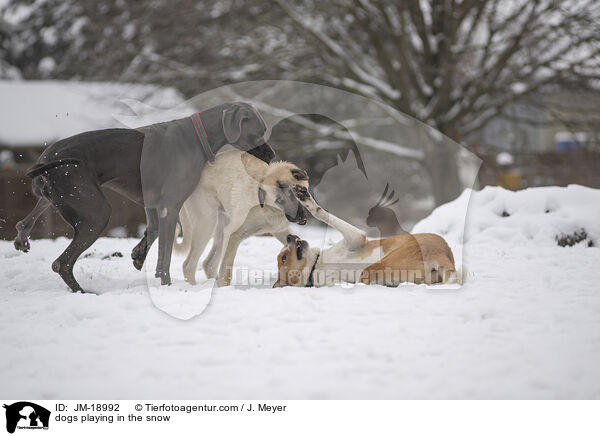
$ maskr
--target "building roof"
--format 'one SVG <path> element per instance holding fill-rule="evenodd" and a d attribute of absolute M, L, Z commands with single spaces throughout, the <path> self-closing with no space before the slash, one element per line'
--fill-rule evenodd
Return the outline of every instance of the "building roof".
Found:
<path fill-rule="evenodd" d="M 174 88 L 140 84 L 100 82 L 53 81 L 14 81 L 0 80 L 0 145 L 15 147 L 24 146 L 43 146 L 84 131 L 113 127 L 134 127 L 184 116 L 191 110 L 185 107 L 183 96 Z M 139 119 L 139 125 L 133 126 L 126 126 L 118 119 Z M 147 113 L 139 114 L 140 107 Z"/>

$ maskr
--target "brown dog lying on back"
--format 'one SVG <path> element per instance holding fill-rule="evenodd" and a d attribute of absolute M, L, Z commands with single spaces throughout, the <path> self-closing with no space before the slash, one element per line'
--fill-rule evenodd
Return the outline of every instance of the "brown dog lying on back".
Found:
<path fill-rule="evenodd" d="M 407 282 L 431 284 L 456 281 L 456 271 L 453 254 L 445 240 L 438 235 L 429 233 L 400 235 L 378 240 L 367 240 L 366 235 L 363 231 L 330 214 L 318 205 L 305 187 L 296 186 L 296 194 L 299 200 L 315 218 L 337 229 L 343 236 L 343 240 L 322 251 L 316 248 L 310 248 L 308 242 L 293 235 L 288 235 L 287 244 L 278 255 L 278 280 L 273 287 L 292 286 L 330 286 L 342 282 L 373 284 L 396 286 L 402 282 Z"/>

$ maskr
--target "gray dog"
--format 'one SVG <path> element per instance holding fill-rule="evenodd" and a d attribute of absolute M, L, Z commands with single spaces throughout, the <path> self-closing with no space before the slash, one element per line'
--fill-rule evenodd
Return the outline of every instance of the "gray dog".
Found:
<path fill-rule="evenodd" d="M 28 238 L 36 220 L 52 203 L 74 231 L 73 241 L 51 266 L 74 292 L 83 291 L 73 275 L 74 264 L 80 255 L 95 242 L 107 225 L 111 214 L 111 208 L 100 187 L 105 186 L 144 206 L 147 218 L 147 229 L 142 240 L 133 250 L 132 257 L 135 268 L 141 269 L 150 247 L 158 236 L 159 252 L 156 273 L 163 285 L 170 284 L 169 271 L 174 233 L 180 208 L 198 184 L 205 163 L 214 161 L 214 155 L 224 144 L 230 144 L 243 151 L 247 151 L 265 162 L 270 162 L 274 157 L 274 152 L 265 140 L 267 126 L 258 112 L 246 103 L 226 103 L 182 119 L 133 129 L 109 129 L 87 132 L 58 141 L 44 150 L 37 163 L 28 170 L 27 174 L 32 180 L 33 193 L 40 199 L 30 214 L 16 225 L 18 233 L 14 243 L 16 249 L 26 252 L 30 249 Z"/>

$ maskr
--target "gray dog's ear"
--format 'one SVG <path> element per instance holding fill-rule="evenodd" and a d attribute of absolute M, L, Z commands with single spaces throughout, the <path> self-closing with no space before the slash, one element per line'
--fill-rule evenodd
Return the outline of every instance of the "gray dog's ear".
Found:
<path fill-rule="evenodd" d="M 258 189 L 258 197 L 259 203 L 261 208 L 263 208 L 265 204 L 266 191 L 260 187 Z"/>
<path fill-rule="evenodd" d="M 241 133 L 242 123 L 244 119 L 248 118 L 248 109 L 242 106 L 234 103 L 228 109 L 223 110 L 222 121 L 223 129 L 225 136 L 230 144 L 236 143 L 240 137 Z"/>
<path fill-rule="evenodd" d="M 291 171 L 292 175 L 295 179 L 300 181 L 305 180 L 309 180 L 308 174 L 303 170 L 299 169 L 292 169 Z"/>

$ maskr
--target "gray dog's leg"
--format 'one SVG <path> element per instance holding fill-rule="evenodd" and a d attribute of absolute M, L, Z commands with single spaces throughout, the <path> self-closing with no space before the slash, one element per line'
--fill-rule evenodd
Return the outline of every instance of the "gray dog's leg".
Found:
<path fill-rule="evenodd" d="M 30 245 L 28 241 L 29 235 L 37 220 L 50 205 L 50 201 L 44 197 L 40 197 L 34 209 L 22 220 L 15 225 L 18 232 L 16 239 L 15 237 L 14 245 L 16 249 L 25 252 L 29 251 Z"/>
<path fill-rule="evenodd" d="M 51 200 L 62 216 L 74 229 L 74 235 L 70 244 L 64 252 L 53 262 L 52 267 L 74 292 L 83 291 L 81 287 L 75 279 L 73 273 L 73 266 L 80 255 L 96 241 L 107 225 L 111 214 L 111 207 L 96 181 L 89 179 L 89 173 L 82 170 L 77 174 L 73 174 L 71 180 L 61 180 L 61 184 L 55 184 L 51 196 Z M 78 195 L 72 197 L 68 194 L 76 191 Z"/>
<path fill-rule="evenodd" d="M 181 206 L 178 207 L 163 208 L 158 210 L 159 216 L 158 220 L 159 224 L 159 251 L 156 274 L 161 280 L 161 285 L 171 285 L 170 272 L 169 270 L 176 227 L 178 217 Z"/>
<path fill-rule="evenodd" d="M 158 215 L 156 209 L 152 208 L 145 209 L 147 220 L 147 227 L 144 233 L 144 237 L 132 251 L 131 257 L 132 257 L 134 266 L 136 269 L 141 270 L 151 246 L 158 236 Z"/>

